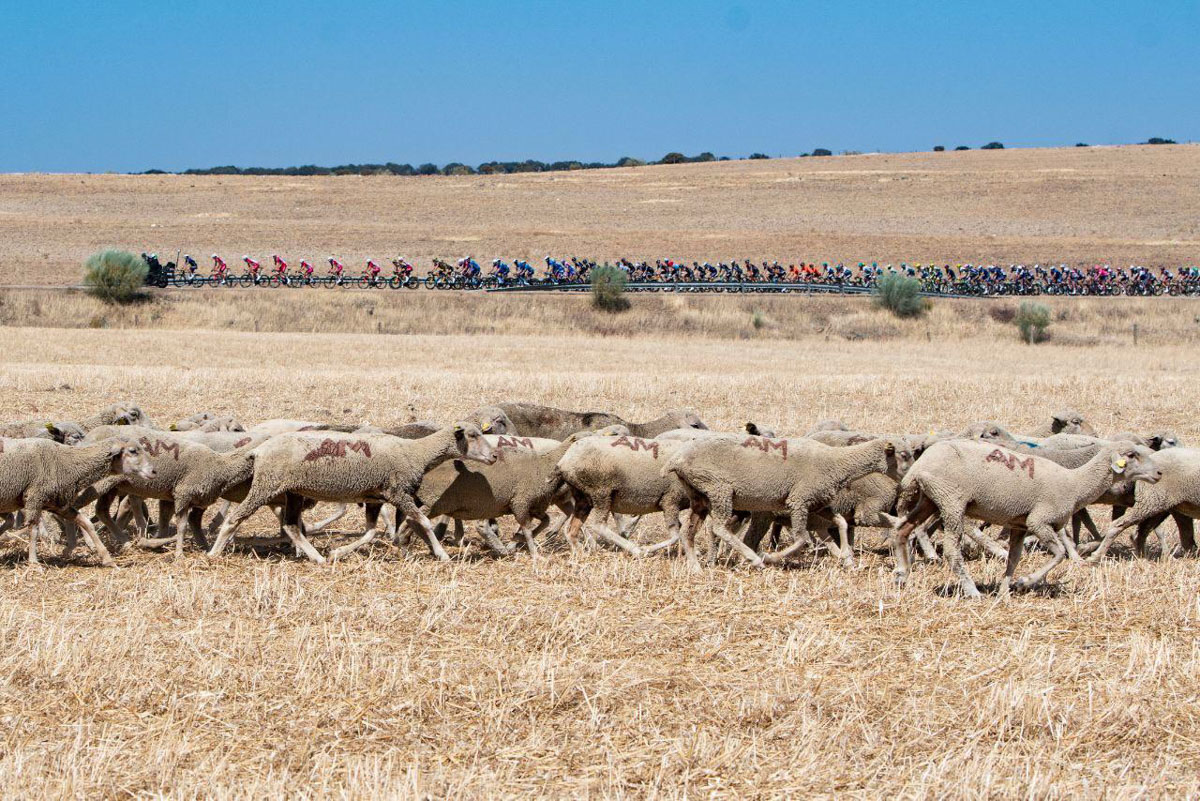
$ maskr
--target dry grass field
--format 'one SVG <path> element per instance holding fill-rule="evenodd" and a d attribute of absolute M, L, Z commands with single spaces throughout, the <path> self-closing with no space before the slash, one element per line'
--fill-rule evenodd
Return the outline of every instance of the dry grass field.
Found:
<path fill-rule="evenodd" d="M 1145 562 L 1118 556 L 1100 567 L 1062 569 L 1048 591 L 974 603 L 955 598 L 942 565 L 920 566 L 903 592 L 893 588 L 887 559 L 868 550 L 852 572 L 824 558 L 761 574 L 719 564 L 694 577 L 669 557 L 636 562 L 613 553 L 495 561 L 473 549 L 449 565 L 382 545 L 329 569 L 282 554 L 239 552 L 215 563 L 200 555 L 129 554 L 110 572 L 84 558 L 34 571 L 23 565 L 21 543 L 8 538 L 0 571 L 1 791 L 5 796 L 420 797 L 603 796 L 634 797 L 1185 797 L 1200 794 L 1199 575 L 1194 561 Z M 113 398 L 135 398 L 161 421 L 208 407 L 255 419 L 284 415 L 384 422 L 453 416 L 493 399 L 522 398 L 570 407 L 606 408 L 642 419 L 669 407 L 696 407 L 716 428 L 756 418 L 793 433 L 831 415 L 871 429 L 918 431 L 994 417 L 1027 428 L 1056 406 L 1077 405 L 1104 430 L 1173 426 L 1189 442 L 1200 436 L 1191 399 L 1200 389 L 1194 339 L 1161 338 L 1134 348 L 1122 332 L 1131 319 L 1152 330 L 1195 329 L 1196 305 L 1170 299 L 1056 304 L 1058 338 L 1046 346 L 1026 347 L 981 304 L 939 304 L 928 322 L 893 324 L 860 301 L 769 300 L 775 331 L 749 328 L 746 300 L 640 299 L 628 322 L 609 332 L 594 332 L 576 300 L 525 308 L 542 325 L 523 328 L 515 311 L 446 300 L 363 316 L 423 322 L 426 333 L 335 333 L 337 312 L 316 310 L 312 329 L 254 332 L 248 318 L 146 330 L 115 312 L 109 328 L 4 327 L 0 398 L 7 416 L 83 415 Z M 130 312 L 182 323 L 198 312 L 182 302 Z M 28 294 L 13 293 L 0 308 L 28 323 Z M 1001 572 L 999 563 L 971 563 L 986 592 Z M 864 339 L 820 328 L 824 322 L 876 328 Z M 91 302 L 48 294 L 41 303 Z M 667 329 L 692 316 L 695 330 Z"/>
<path fill-rule="evenodd" d="M 878 532 L 863 532 L 860 565 L 849 572 L 825 557 L 757 573 L 721 563 L 691 576 L 675 558 L 630 559 L 610 552 L 496 560 L 468 546 L 449 565 L 381 543 L 334 567 L 318 567 L 278 551 L 240 549 L 215 562 L 200 554 L 126 553 L 115 571 L 96 568 L 89 554 L 29 569 L 19 535 L 0 537 L 0 795 L 4 797 L 568 797 L 1143 798 L 1200 796 L 1200 577 L 1195 560 L 1134 561 L 1124 546 L 1098 568 L 1063 567 L 1046 590 L 997 599 L 998 562 L 969 562 L 986 600 L 959 600 L 943 565 L 919 564 L 906 589 L 896 590 Z M 1026 430 L 1063 405 L 1082 409 L 1102 432 L 1172 427 L 1188 442 L 1199 442 L 1200 307 L 1194 299 L 1052 299 L 1051 342 L 1022 346 L 1010 322 L 1016 301 L 938 301 L 925 319 L 899 322 L 860 298 L 639 296 L 625 315 L 594 313 L 585 298 L 415 292 L 178 290 L 120 309 L 53 286 L 76 283 L 85 255 L 104 245 L 199 253 L 376 256 L 588 254 L 598 256 L 879 260 L 1194 262 L 1200 242 L 1200 147 L 1177 146 L 861 156 L 476 178 L 224 178 L 97 176 L 0 176 L 0 284 L 45 284 L 48 289 L 0 291 L 0 419 L 85 416 L 110 401 L 133 398 L 161 423 L 207 408 L 245 418 L 298 417 L 383 424 L 454 417 L 484 403 L 512 398 L 647 418 L 673 407 L 693 407 L 716 429 L 755 419 L 794 435 L 831 416 L 874 431 L 929 431 L 992 418 Z M 319 549 L 357 533 L 354 514 Z M 647 518 L 638 536 L 656 538 L 663 527 Z M 262 514 L 248 528 L 272 530 Z"/>
<path fill-rule="evenodd" d="M 562 173 L 433 178 L 0 175 L 0 284 L 76 284 L 84 257 L 102 246 L 206 256 L 215 249 L 232 262 L 243 253 L 319 258 L 336 253 L 358 267 L 365 258 L 405 255 L 426 269 L 430 257 L 463 255 L 541 258 L 548 253 L 599 257 L 816 260 L 915 262 L 1103 262 L 1177 265 L 1195 262 L 1200 241 L 1200 145 L 1180 145 L 893 154 L 665 166 Z"/>

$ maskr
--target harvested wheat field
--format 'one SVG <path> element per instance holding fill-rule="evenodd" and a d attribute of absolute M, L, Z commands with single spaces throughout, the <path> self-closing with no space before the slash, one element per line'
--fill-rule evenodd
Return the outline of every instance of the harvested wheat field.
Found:
<path fill-rule="evenodd" d="M 1200 145 L 1174 145 L 887 154 L 658 166 L 576 172 L 456 177 L 258 177 L 78 175 L 0 175 L 0 284 L 74 284 L 86 255 L 104 246 L 174 255 L 177 249 L 205 258 L 215 250 L 232 263 L 243 253 L 317 259 L 335 254 L 358 266 L 366 259 L 404 255 L 424 270 L 432 257 L 527 258 L 539 261 L 548 253 L 598 258 L 767 259 L 859 262 L 1100 263 L 1178 266 L 1195 262 L 1200 245 Z"/>
<path fill-rule="evenodd" d="M 904 590 L 895 588 L 878 531 L 864 531 L 859 567 L 848 571 L 826 556 L 759 573 L 720 563 L 692 576 L 680 560 L 660 555 L 638 561 L 612 552 L 494 559 L 473 547 L 447 565 L 382 543 L 333 567 L 311 565 L 283 551 L 237 551 L 220 560 L 154 553 L 118 556 L 119 570 L 95 568 L 89 553 L 36 570 L 25 566 L 20 541 L 4 540 L 0 789 L 6 797 L 53 795 L 219 797 L 799 796 L 906 797 L 1180 797 L 1200 794 L 1200 576 L 1194 559 L 1136 560 L 1124 548 L 1098 567 L 1060 567 L 1046 591 L 996 598 L 1000 562 L 969 561 L 986 600 L 964 601 L 942 564 L 921 564 Z M 299 417 L 384 424 L 428 417 L 447 422 L 483 403 L 513 398 L 648 418 L 670 407 L 693 407 L 716 429 L 756 419 L 794 436 L 827 416 L 882 432 L 958 428 L 988 417 L 1028 430 L 1060 406 L 1078 406 L 1104 432 L 1172 427 L 1189 443 L 1200 437 L 1192 399 L 1200 390 L 1193 332 L 1200 306 L 1171 299 L 1056 302 L 1056 340 L 1025 347 L 988 304 L 938 304 L 928 322 L 894 323 L 864 302 L 774 299 L 766 314 L 773 327 L 753 328 L 744 300 L 636 299 L 631 323 L 594 331 L 579 298 L 525 308 L 544 327 L 536 331 L 510 310 L 489 319 L 486 306 L 418 307 L 424 333 L 411 333 L 394 310 L 341 310 L 365 332 L 316 310 L 312 325 L 263 312 L 264 331 L 234 306 L 215 312 L 213 325 L 187 324 L 197 310 L 162 302 L 113 314 L 98 328 L 63 329 L 45 316 L 86 299 L 4 295 L 4 337 L 0 397 L 8 417 L 82 416 L 115 399 L 134 398 L 160 423 L 206 408 L 246 418 Z M 1131 321 L 1161 334 L 1134 347 L 1126 332 Z M 638 536 L 656 540 L 662 524 L 647 517 Z M 252 521 L 258 531 L 274 528 L 265 513 Z M 464 312 L 481 326 L 462 334 Z M 352 519 L 333 538 L 357 533 Z M 1023 570 L 1047 557 L 1034 551 Z"/>

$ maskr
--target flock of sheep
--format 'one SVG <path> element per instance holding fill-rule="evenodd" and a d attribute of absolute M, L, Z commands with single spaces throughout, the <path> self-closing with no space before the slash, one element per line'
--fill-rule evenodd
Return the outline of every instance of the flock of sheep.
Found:
<path fill-rule="evenodd" d="M 826 552 L 851 566 L 856 526 L 884 528 L 899 580 L 905 579 L 914 553 L 936 560 L 935 537 L 965 596 L 980 595 L 964 564 L 963 545 L 1007 561 L 1000 592 L 1007 593 L 1027 540 L 1050 552 L 1044 566 L 1015 584 L 1022 589 L 1037 585 L 1064 559 L 1098 561 L 1121 530 L 1136 526 L 1135 551 L 1144 556 L 1145 540 L 1169 516 L 1175 517 L 1185 554 L 1195 553 L 1192 519 L 1200 515 L 1200 451 L 1182 447 L 1173 433 L 1117 434 L 1101 439 L 1079 413 L 1056 413 L 1043 428 L 1023 437 L 987 421 L 957 433 L 887 435 L 851 431 L 835 420 L 819 424 L 803 437 L 779 438 L 773 430 L 749 422 L 744 432 L 713 432 L 692 412 L 671 412 L 646 423 L 631 423 L 612 414 L 570 411 L 520 402 L 483 407 L 448 427 L 416 422 L 389 430 L 297 420 L 272 420 L 246 427 L 229 417 L 204 412 L 160 429 L 135 404 L 115 404 L 83 421 L 30 420 L 0 425 L 0 533 L 28 528 L 28 560 L 36 565 L 39 534 L 46 536 L 46 512 L 58 519 L 67 556 L 81 533 L 104 565 L 114 565 L 97 525 L 116 548 L 173 546 L 181 555 L 187 533 L 214 558 L 220 556 L 243 522 L 265 505 L 276 511 L 284 541 L 316 563 L 340 559 L 384 533 L 401 546 L 417 533 L 437 559 L 449 559 L 444 544 L 463 544 L 463 521 L 479 521 L 479 535 L 494 554 L 511 554 L 517 545 L 503 542 L 495 521 L 510 514 L 518 524 L 517 543 L 537 557 L 540 539 L 560 534 L 573 552 L 601 541 L 636 557 L 674 547 L 691 569 L 701 569 L 694 537 L 710 517 L 714 559 L 723 545 L 754 568 L 782 563 L 801 551 Z M 308 539 L 344 514 L 351 503 L 364 507 L 367 528 L 359 538 L 324 555 Z M 638 518 L 662 513 L 669 536 L 646 546 L 630 537 Z M 329 519 L 306 524 L 303 513 L 322 501 L 342 505 Z M 1087 510 L 1098 503 L 1113 506 L 1113 523 L 1101 533 Z M 155 538 L 146 501 L 158 501 Z M 1001 527 L 1001 538 L 984 533 L 989 526 Z M 564 513 L 552 526 L 552 508 Z M 1084 527 L 1093 539 L 1080 544 Z"/>

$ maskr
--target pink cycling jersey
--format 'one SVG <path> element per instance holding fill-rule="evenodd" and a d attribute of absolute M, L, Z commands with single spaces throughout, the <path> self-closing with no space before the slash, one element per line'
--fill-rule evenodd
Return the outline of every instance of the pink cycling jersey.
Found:
<path fill-rule="evenodd" d="M 244 257 L 244 261 L 251 272 L 258 272 L 261 268 L 260 263 L 248 257 Z"/>

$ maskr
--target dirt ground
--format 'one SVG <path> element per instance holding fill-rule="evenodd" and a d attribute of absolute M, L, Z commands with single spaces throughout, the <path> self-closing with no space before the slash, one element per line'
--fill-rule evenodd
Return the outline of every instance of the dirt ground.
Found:
<path fill-rule="evenodd" d="M 693 576 L 674 558 L 632 559 L 608 552 L 494 560 L 475 546 L 448 565 L 382 544 L 333 568 L 313 566 L 282 552 L 240 550 L 217 562 L 191 551 L 179 562 L 160 552 L 121 556 L 119 570 L 97 568 L 88 555 L 30 570 L 18 537 L 1 541 L 0 790 L 5 795 L 148 796 L 275 797 L 300 793 L 360 798 L 561 796 L 1184 797 L 1200 793 L 1198 646 L 1200 577 L 1194 560 L 1134 561 L 1123 548 L 1101 567 L 1060 569 L 1049 590 L 1000 600 L 994 594 L 1000 563 L 969 562 L 987 597 L 976 604 L 955 597 L 944 566 L 923 564 L 903 591 L 894 588 L 877 532 L 865 531 L 856 570 L 816 557 L 760 574 L 718 563 Z M 1200 389 L 1193 345 L 1167 343 L 1024 346 L 998 329 L 932 342 L 917 328 L 880 341 L 811 334 L 776 340 L 540 332 L 500 336 L 116 329 L 4 328 L 0 399 L 8 417 L 81 416 L 116 398 L 135 398 L 161 423 L 205 407 L 254 419 L 295 416 L 388 423 L 427 417 L 446 421 L 487 400 L 522 398 L 568 407 L 604 408 L 643 420 L 669 407 L 694 407 L 716 428 L 758 419 L 792 435 L 829 416 L 872 430 L 923 431 L 991 417 L 1027 429 L 1061 405 L 1082 408 L 1102 431 L 1174 427 L 1187 442 L 1200 437 L 1191 399 Z M 640 536 L 657 538 L 662 524 L 647 518 Z M 1035 551 L 1021 565 L 1027 570 L 1046 557 Z M 352 519 L 334 538 L 355 533 Z"/>
<path fill-rule="evenodd" d="M 1200 246 L 1200 145 L 1177 145 L 953 152 L 748 161 L 561 173 L 463 177 L 213 177 L 92 175 L 0 175 L 0 284 L 76 284 L 86 255 L 104 246 L 174 255 L 178 249 L 206 259 L 215 250 L 232 263 L 245 252 L 264 258 L 274 251 L 290 259 L 341 257 L 357 271 L 365 259 L 403 255 L 427 270 L 430 257 L 524 258 L 539 261 L 547 254 L 607 258 L 754 259 L 965 263 L 1100 263 L 1178 266 L 1196 262 Z"/>

